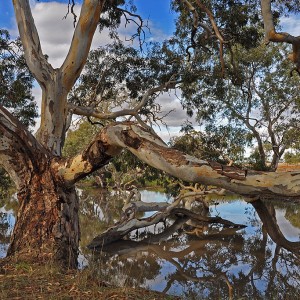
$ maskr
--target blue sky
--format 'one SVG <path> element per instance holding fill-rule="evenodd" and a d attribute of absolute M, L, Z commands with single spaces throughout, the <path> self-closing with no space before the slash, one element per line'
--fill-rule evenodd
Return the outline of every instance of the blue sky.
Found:
<path fill-rule="evenodd" d="M 145 19 L 150 19 L 158 27 L 163 29 L 166 34 L 171 34 L 174 28 L 172 23 L 174 18 L 174 14 L 170 10 L 170 0 L 136 0 L 135 3 L 137 7 L 139 13 Z M 11 28 L 13 25 L 14 12 L 13 11 L 12 1 L 8 0 L 0 0 L 0 28 Z M 67 3 L 67 0 L 59 0 L 54 2 L 63 3 Z M 48 3 L 55 1 L 43 0 L 45 1 L 38 1 Z M 80 3 L 82 1 L 76 1 L 76 3 Z"/>
<path fill-rule="evenodd" d="M 10 28 L 12 24 L 11 25 L 11 21 L 13 17 L 13 10 L 12 1 L 8 0 L 3 0 L 1 1 L 0 2 L 0 28 Z"/>

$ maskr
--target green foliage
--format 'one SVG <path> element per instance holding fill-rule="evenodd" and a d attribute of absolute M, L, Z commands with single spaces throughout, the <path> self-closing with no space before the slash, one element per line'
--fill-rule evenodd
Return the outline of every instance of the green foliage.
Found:
<path fill-rule="evenodd" d="M 286 209 L 285 216 L 285 217 L 294 227 L 299 228 L 300 228 L 300 211 L 299 207 L 288 206 Z"/>
<path fill-rule="evenodd" d="M 143 53 L 132 47 L 125 46 L 119 40 L 111 44 L 97 49 L 90 52 L 89 56 L 82 75 L 80 77 L 78 83 L 72 91 L 69 97 L 69 101 L 75 104 L 80 105 L 96 107 L 98 111 L 104 112 L 111 112 L 114 108 L 127 107 L 132 107 L 138 104 L 147 90 L 166 82 L 170 79 L 172 72 L 166 64 L 166 57 L 162 50 L 158 44 L 150 44 L 147 50 Z M 156 107 L 153 102 L 157 95 L 151 95 L 147 105 L 142 108 L 140 112 L 141 117 L 142 115 L 151 117 L 151 111 L 156 111 Z"/>
<path fill-rule="evenodd" d="M 34 118 L 37 117 L 36 108 L 37 108 L 31 92 L 33 82 L 33 78 L 26 65 L 22 50 L 21 44 L 19 40 L 12 41 L 7 30 L 0 29 L 0 104 L 10 110 L 14 116 L 15 116 L 26 126 L 34 125 L 35 123 Z"/>
<path fill-rule="evenodd" d="M 86 147 L 93 139 L 99 130 L 99 127 L 91 124 L 92 123 L 86 122 L 81 122 L 77 130 L 69 130 L 64 146 L 63 151 L 63 156 L 70 157 L 71 157 L 77 154 L 86 148 Z"/>
<path fill-rule="evenodd" d="M 204 132 L 192 130 L 185 128 L 185 132 L 184 135 L 172 138 L 170 142 L 170 146 L 185 153 L 192 155 L 200 159 L 211 160 L 225 164 L 232 160 L 236 163 L 241 163 L 243 159 L 244 149 L 246 145 L 245 131 L 241 129 L 221 126 L 212 130 Z"/>
<path fill-rule="evenodd" d="M 249 51 L 237 43 L 232 47 L 233 55 L 228 61 L 228 68 L 223 79 L 215 75 L 207 77 L 198 77 L 193 84 L 184 83 L 182 87 L 183 105 L 190 114 L 196 112 L 200 124 L 204 125 L 206 131 L 211 132 L 227 126 L 245 131 L 242 136 L 246 138 L 245 142 L 259 142 L 278 147 L 281 154 L 281 149 L 292 147 L 299 139 L 299 91 L 299 77 L 289 77 L 292 66 L 287 60 L 287 48 L 276 45 L 260 46 Z M 260 152 L 260 161 L 265 165 L 264 158 Z"/>
<path fill-rule="evenodd" d="M 10 193 L 10 189 L 12 188 L 13 184 L 8 175 L 3 168 L 0 167 L 0 199 L 1 199 L 9 195 Z"/>
<path fill-rule="evenodd" d="M 264 171 L 268 171 L 269 169 L 270 168 L 266 165 L 266 161 L 264 160 L 262 160 L 261 156 L 257 148 L 255 148 L 250 155 L 248 159 L 248 165 L 250 169 Z"/>
<path fill-rule="evenodd" d="M 35 124 L 34 118 L 37 117 L 36 106 L 32 94 L 33 77 L 29 71 L 26 65 L 21 44 L 19 40 L 11 40 L 8 30 L 0 29 L 0 105 L 7 109 L 27 127 L 32 126 Z M 0 166 L 0 198 L 6 197 L 13 185 L 7 173 Z"/>
<path fill-rule="evenodd" d="M 293 164 L 300 163 L 300 154 L 299 152 L 293 153 L 289 151 L 285 153 L 284 158 L 285 162 L 291 164 Z"/>

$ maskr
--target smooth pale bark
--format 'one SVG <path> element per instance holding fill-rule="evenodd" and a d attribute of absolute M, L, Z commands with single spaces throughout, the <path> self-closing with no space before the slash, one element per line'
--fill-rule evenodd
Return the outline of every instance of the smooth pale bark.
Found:
<path fill-rule="evenodd" d="M 66 183 L 73 184 L 81 178 L 87 175 L 114 156 L 119 154 L 122 148 L 127 149 L 143 161 L 150 165 L 184 181 L 219 187 L 238 194 L 253 198 L 289 198 L 300 199 L 300 172 L 297 171 L 280 173 L 245 170 L 229 166 L 224 166 L 218 163 L 206 161 L 187 155 L 179 151 L 169 148 L 157 137 L 135 123 L 129 122 L 122 122 L 109 125 L 100 131 L 94 140 L 84 152 L 66 161 L 53 159 L 52 166 L 60 180 Z M 99 156 L 97 161 L 94 166 L 92 156 Z"/>
<path fill-rule="evenodd" d="M 13 0 L 14 7 L 21 40 L 24 48 L 26 62 L 30 70 L 39 83 L 42 89 L 42 97 L 41 124 L 36 136 L 41 143 L 55 155 L 61 155 L 61 150 L 63 146 L 66 132 L 66 125 L 68 112 L 67 103 L 67 96 L 69 92 L 79 76 L 85 64 L 90 48 L 93 36 L 96 29 L 105 0 L 84 0 L 82 6 L 80 16 L 75 29 L 67 57 L 62 65 L 59 69 L 53 69 L 46 59 L 42 52 L 38 33 L 32 15 L 29 3 L 29 0 Z"/>
<path fill-rule="evenodd" d="M 110 145 L 110 154 L 114 146 L 115 149 L 126 148 L 143 161 L 156 168 L 164 171 L 173 176 L 188 182 L 198 183 L 220 187 L 238 194 L 250 197 L 276 198 L 280 197 L 291 198 L 300 198 L 300 171 L 280 173 L 274 172 L 264 172 L 244 170 L 234 167 L 226 166 L 213 162 L 209 162 L 192 157 L 173 149 L 168 148 L 161 140 L 153 136 L 143 128 L 134 123 L 126 123 L 116 123 L 108 126 L 102 130 L 95 140 L 104 141 L 106 145 Z M 62 169 L 68 170 L 68 168 L 61 166 Z"/>

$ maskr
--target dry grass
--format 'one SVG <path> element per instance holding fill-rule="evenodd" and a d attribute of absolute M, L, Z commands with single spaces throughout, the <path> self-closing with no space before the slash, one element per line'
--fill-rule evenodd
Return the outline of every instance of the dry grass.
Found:
<path fill-rule="evenodd" d="M 115 287 L 95 277 L 89 270 L 77 271 L 71 271 L 63 272 L 52 264 L 46 265 L 35 265 L 20 262 L 15 264 L 2 262 L 2 267 L 0 263 L 0 299 L 51 299 L 55 300 L 66 299 L 94 299 L 117 300 L 163 300 L 180 299 L 156 292 L 149 291 L 144 289 L 136 289 L 128 287 Z"/>
<path fill-rule="evenodd" d="M 300 171 L 300 164 L 294 164 L 280 163 L 278 167 L 277 172 L 296 171 Z"/>

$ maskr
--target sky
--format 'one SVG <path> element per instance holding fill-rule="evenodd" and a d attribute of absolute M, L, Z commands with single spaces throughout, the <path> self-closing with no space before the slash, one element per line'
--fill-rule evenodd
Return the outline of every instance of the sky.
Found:
<path fill-rule="evenodd" d="M 64 20 L 67 10 L 66 0 L 55 1 L 39 1 L 31 0 L 32 13 L 39 33 L 42 48 L 44 53 L 49 56 L 49 62 L 55 67 L 60 67 L 68 51 L 74 28 L 73 25 L 73 17 L 70 15 Z M 149 24 L 151 28 L 151 34 L 148 34 L 148 38 L 155 41 L 161 41 L 171 35 L 174 29 L 173 20 L 175 16 L 173 12 L 170 11 L 169 0 L 135 0 L 137 11 L 144 19 L 149 19 Z M 173 111 L 165 118 L 165 122 L 169 125 L 169 132 L 162 127 L 158 132 L 164 140 L 169 140 L 170 136 L 178 135 L 181 126 L 188 118 L 182 108 L 179 100 L 172 92 L 170 95 L 165 93 L 159 99 L 164 115 L 171 110 Z M 18 36 L 18 32 L 13 12 L 12 1 L 6 0 L 0 0 L 0 28 L 4 28 L 9 30 L 12 37 Z M 295 17 L 284 18 L 282 23 L 284 30 L 294 35 L 300 35 L 299 23 Z M 107 32 L 103 32 L 101 35 L 96 31 L 92 45 L 92 50 L 109 42 L 109 38 Z M 127 28 L 121 27 L 120 34 L 124 40 L 130 36 L 130 31 L 133 30 L 132 23 Z M 37 83 L 32 91 L 38 104 L 40 104 L 41 95 L 41 91 Z M 77 2 L 75 9 L 76 14 L 79 15 L 80 7 L 80 2 Z M 194 124 L 196 120 L 192 120 Z"/>

